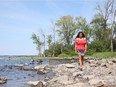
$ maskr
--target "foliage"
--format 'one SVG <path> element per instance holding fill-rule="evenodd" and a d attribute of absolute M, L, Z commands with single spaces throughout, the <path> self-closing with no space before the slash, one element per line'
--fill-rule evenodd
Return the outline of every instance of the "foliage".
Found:
<path fill-rule="evenodd" d="M 53 30 L 54 30 L 53 35 L 53 38 L 52 36 L 52 35 L 47 35 L 46 41 L 48 45 L 48 49 L 47 49 L 44 51 L 45 55 L 51 57 L 55 56 L 66 57 L 74 56 L 75 55 L 74 46 L 75 38 L 77 34 L 80 30 L 83 31 L 88 41 L 88 46 L 87 55 L 91 55 L 97 52 L 101 52 L 114 51 L 112 50 L 116 51 L 116 19 L 115 21 L 116 15 L 115 0 L 106 0 L 103 6 L 98 5 L 96 8 L 97 12 L 93 17 L 93 18 L 89 24 L 86 19 L 80 16 L 74 17 L 69 15 L 60 17 L 54 24 L 55 24 Z M 38 50 L 40 50 L 43 44 L 40 40 L 38 36 L 34 34 L 32 34 L 32 38 L 34 42 L 37 46 Z M 55 39 L 55 35 L 57 35 L 58 33 L 58 37 L 56 41 Z M 53 39 L 55 40 L 53 42 L 52 38 Z"/>
<path fill-rule="evenodd" d="M 32 37 L 33 43 L 37 45 L 37 50 L 39 51 L 39 55 L 41 55 L 41 49 L 43 45 L 43 42 L 41 42 L 39 36 L 38 36 L 34 33 L 33 32 L 31 39 Z"/>
<path fill-rule="evenodd" d="M 97 58 L 116 58 L 116 52 L 98 52 L 94 54 L 93 53 L 92 57 Z"/>
<path fill-rule="evenodd" d="M 58 55 L 58 57 L 70 57 L 66 54 L 64 53 L 60 53 L 62 54 Z"/>

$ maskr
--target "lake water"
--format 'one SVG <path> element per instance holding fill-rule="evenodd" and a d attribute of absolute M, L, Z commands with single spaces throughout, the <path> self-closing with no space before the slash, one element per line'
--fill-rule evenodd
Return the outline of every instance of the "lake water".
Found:
<path fill-rule="evenodd" d="M 4 59 L 0 59 L 0 76 L 5 77 L 9 80 L 6 81 L 8 82 L 4 84 L 0 84 L 0 87 L 29 87 L 26 83 L 26 82 L 31 81 L 41 80 L 45 80 L 46 77 L 52 78 L 55 74 L 56 73 L 50 72 L 46 74 L 42 75 L 37 74 L 37 72 L 33 71 L 27 71 L 21 70 L 14 68 L 10 68 L 8 67 L 16 64 L 24 64 L 26 63 L 31 65 L 27 66 L 25 66 L 31 68 L 38 65 L 38 64 L 35 60 L 34 64 L 29 64 L 32 63 L 31 60 L 10 60 L 3 58 Z M 65 59 L 50 59 L 48 60 L 46 59 L 41 60 L 43 61 L 42 64 L 46 64 L 53 65 L 64 63 L 71 63 L 72 61 L 68 59 L 69 60 Z"/>

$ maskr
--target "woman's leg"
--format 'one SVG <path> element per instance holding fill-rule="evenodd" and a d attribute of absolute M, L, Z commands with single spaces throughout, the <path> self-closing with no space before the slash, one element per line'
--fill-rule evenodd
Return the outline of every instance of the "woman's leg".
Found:
<path fill-rule="evenodd" d="M 79 56 L 79 59 L 80 67 L 82 70 L 83 64 L 83 56 Z"/>

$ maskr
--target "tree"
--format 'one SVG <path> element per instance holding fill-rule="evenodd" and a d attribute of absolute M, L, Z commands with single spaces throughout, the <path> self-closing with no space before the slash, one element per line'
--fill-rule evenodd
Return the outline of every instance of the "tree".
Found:
<path fill-rule="evenodd" d="M 80 16 L 81 17 L 77 17 L 75 18 L 76 20 L 76 24 L 75 22 L 77 29 L 79 29 L 84 32 L 85 35 L 88 41 L 90 41 L 92 33 L 92 28 L 90 28 L 90 27 L 87 23 L 86 19 Z"/>
<path fill-rule="evenodd" d="M 45 48 L 46 42 L 45 37 L 46 39 L 45 31 L 44 33 L 42 29 L 39 29 L 39 31 L 43 38 L 43 40 L 44 52 L 45 52 Z M 45 53 L 44 55 L 45 58 Z"/>
<path fill-rule="evenodd" d="M 39 56 L 43 55 L 41 53 L 41 49 L 43 45 L 43 42 L 41 42 L 39 36 L 36 36 L 35 32 L 34 34 L 33 32 L 31 39 L 32 37 L 33 43 L 37 45 L 37 49 L 39 52 Z"/>
<path fill-rule="evenodd" d="M 113 31 L 114 33 L 114 28 L 116 21 L 115 17 L 116 19 L 116 9 L 115 0 L 108 0 L 104 2 L 106 3 L 103 5 L 103 7 L 99 5 L 97 6 L 98 14 L 101 18 L 102 20 L 102 25 L 103 23 L 102 27 L 103 29 L 101 30 L 103 31 L 102 34 L 103 37 L 105 33 L 106 35 L 106 30 L 108 26 L 109 25 L 111 26 L 109 26 L 111 30 L 109 31 L 111 31 L 110 36 L 111 41 L 109 42 L 111 42 L 110 47 L 111 45 L 111 52 L 113 52 L 113 33 L 114 35 Z"/>
<path fill-rule="evenodd" d="M 52 35 L 48 35 L 47 37 L 47 41 L 49 49 L 50 49 L 51 41 L 52 43 Z"/>
<path fill-rule="evenodd" d="M 53 41 L 54 45 L 53 50 L 53 57 L 55 55 L 55 51 L 56 39 L 56 28 L 55 24 L 51 19 L 52 27 L 53 28 L 51 28 L 53 32 Z"/>
<path fill-rule="evenodd" d="M 104 34 L 103 28 L 103 24 L 102 19 L 99 15 L 95 15 L 91 22 L 91 23 L 93 30 L 94 35 L 93 38 L 95 40 L 106 40 L 104 41 L 110 40 L 106 37 L 110 35 L 105 33 L 108 31 L 108 27 L 105 31 L 105 32 Z"/>
<path fill-rule="evenodd" d="M 75 33 L 76 29 L 75 21 L 72 16 L 64 16 L 62 17 L 58 20 L 56 21 L 56 25 L 58 28 L 58 30 L 57 31 L 60 37 L 61 41 L 62 42 L 66 45 L 67 43 L 68 45 L 72 44 L 73 37 Z"/>

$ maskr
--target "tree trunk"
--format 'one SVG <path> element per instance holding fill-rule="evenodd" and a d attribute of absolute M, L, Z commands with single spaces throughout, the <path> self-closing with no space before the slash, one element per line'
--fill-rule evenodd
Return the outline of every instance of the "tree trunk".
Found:
<path fill-rule="evenodd" d="M 113 40 L 112 31 L 113 29 L 111 27 L 111 52 L 113 52 Z"/>

